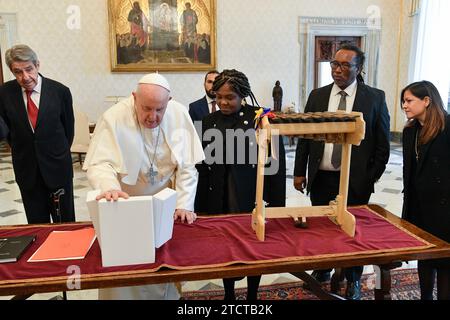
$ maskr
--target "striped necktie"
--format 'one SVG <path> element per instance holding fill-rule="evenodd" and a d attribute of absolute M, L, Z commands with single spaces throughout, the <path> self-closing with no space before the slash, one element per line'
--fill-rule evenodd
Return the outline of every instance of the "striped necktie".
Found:
<path fill-rule="evenodd" d="M 38 109 L 36 105 L 32 99 L 31 98 L 32 90 L 26 90 L 27 102 L 27 111 L 29 120 L 33 128 L 34 129 L 35 129 L 38 115 Z"/>
<path fill-rule="evenodd" d="M 340 168 L 341 164 L 342 146 L 342 144 L 334 144 L 332 153 L 331 162 L 331 163 L 335 169 L 336 169 Z M 338 110 L 346 111 L 346 99 L 347 93 L 344 91 L 340 91 L 339 93 L 341 96 L 338 108 Z"/>

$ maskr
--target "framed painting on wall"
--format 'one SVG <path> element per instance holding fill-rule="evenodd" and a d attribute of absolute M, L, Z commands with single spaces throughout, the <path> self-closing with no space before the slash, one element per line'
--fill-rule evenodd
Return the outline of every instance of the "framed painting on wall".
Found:
<path fill-rule="evenodd" d="M 112 72 L 183 71 L 204 71 L 216 68 L 216 11 L 215 0 L 108 0 L 108 5 L 111 60 Z"/>

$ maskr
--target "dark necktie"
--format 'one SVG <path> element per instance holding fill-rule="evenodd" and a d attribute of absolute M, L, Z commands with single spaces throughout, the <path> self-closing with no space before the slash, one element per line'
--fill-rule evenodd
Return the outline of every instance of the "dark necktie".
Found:
<path fill-rule="evenodd" d="M 32 90 L 26 90 L 27 100 L 27 111 L 29 120 L 33 128 L 34 129 L 35 129 L 38 115 L 38 109 L 34 102 L 31 98 Z"/>
<path fill-rule="evenodd" d="M 342 148 L 342 144 L 334 144 L 332 153 L 331 162 L 331 163 L 336 170 L 340 167 L 341 163 Z M 346 111 L 346 99 L 347 93 L 344 91 L 340 91 L 339 93 L 341 96 L 338 108 L 338 110 Z"/>
<path fill-rule="evenodd" d="M 213 113 L 217 111 L 216 106 L 216 101 L 213 100 L 211 103 L 212 107 L 211 109 L 211 113 Z"/>

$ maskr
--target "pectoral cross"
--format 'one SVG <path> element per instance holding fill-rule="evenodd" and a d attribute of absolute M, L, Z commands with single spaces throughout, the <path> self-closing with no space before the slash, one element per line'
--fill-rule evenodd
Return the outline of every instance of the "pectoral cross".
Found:
<path fill-rule="evenodd" d="M 153 165 L 151 165 L 148 173 L 148 176 L 150 180 L 150 182 L 153 186 L 155 183 L 155 177 L 158 176 L 158 171 L 157 171 L 153 169 Z"/>

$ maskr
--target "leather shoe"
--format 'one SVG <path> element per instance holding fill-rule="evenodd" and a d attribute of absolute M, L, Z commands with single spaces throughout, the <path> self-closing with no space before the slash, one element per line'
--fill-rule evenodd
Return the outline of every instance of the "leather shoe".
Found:
<path fill-rule="evenodd" d="M 317 282 L 321 283 L 329 281 L 331 279 L 331 275 L 330 271 L 318 270 L 314 270 L 311 274 L 310 276 L 316 280 Z M 308 283 L 304 282 L 303 284 L 303 288 L 309 290 L 310 290 L 310 285 L 309 287 Z"/>
<path fill-rule="evenodd" d="M 320 283 L 330 281 L 331 277 L 331 273 L 328 271 L 318 270 L 314 270 L 311 275 L 314 279 Z"/>
<path fill-rule="evenodd" d="M 356 281 L 352 282 L 347 282 L 347 285 L 345 294 L 345 298 L 349 300 L 360 300 L 361 298 L 361 290 L 360 281 Z"/>

